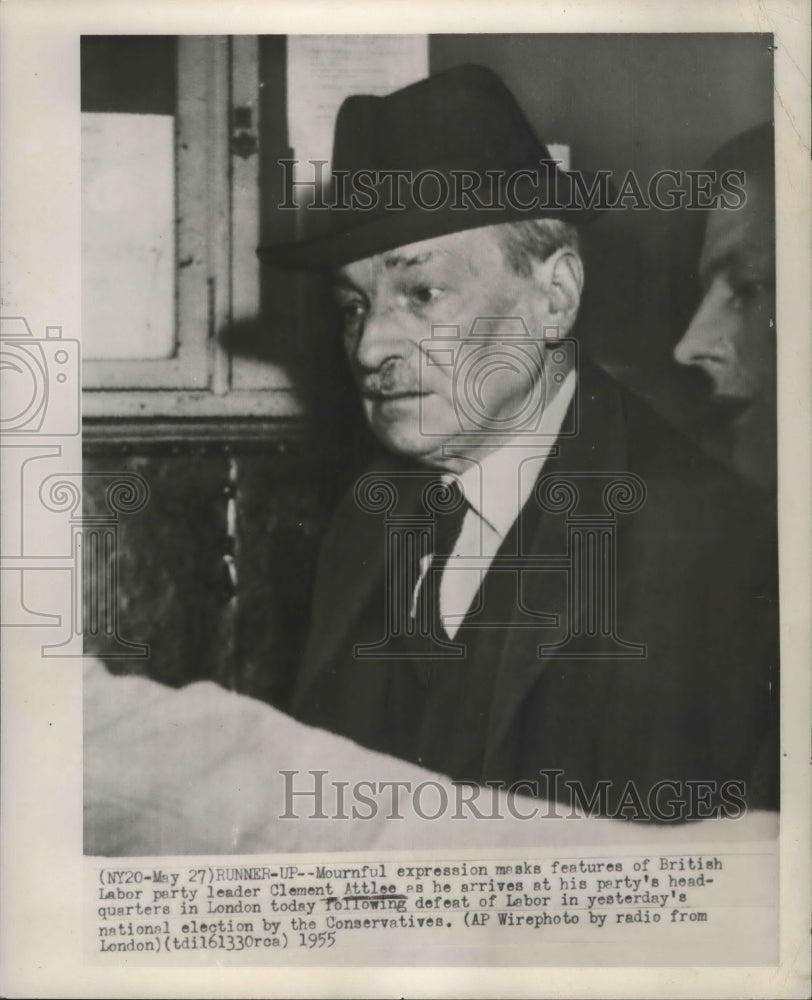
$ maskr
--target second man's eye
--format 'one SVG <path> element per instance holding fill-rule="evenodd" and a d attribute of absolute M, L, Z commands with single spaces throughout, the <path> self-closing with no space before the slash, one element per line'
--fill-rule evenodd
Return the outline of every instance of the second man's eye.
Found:
<path fill-rule="evenodd" d="M 339 310 L 342 317 L 345 321 L 356 321 L 362 318 L 366 312 L 366 308 L 363 302 L 358 300 L 344 302 L 339 304 Z"/>
<path fill-rule="evenodd" d="M 739 309 L 751 303 L 769 290 L 769 283 L 763 280 L 752 278 L 729 280 L 728 284 L 730 289 L 730 304 L 735 309 Z"/>

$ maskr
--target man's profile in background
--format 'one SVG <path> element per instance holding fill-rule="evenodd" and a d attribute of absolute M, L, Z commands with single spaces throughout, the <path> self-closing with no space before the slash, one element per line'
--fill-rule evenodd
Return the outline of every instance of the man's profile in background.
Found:
<path fill-rule="evenodd" d="M 737 135 L 718 150 L 707 166 L 718 173 L 729 170 L 743 171 L 746 202 L 734 212 L 721 207 L 709 210 L 698 267 L 703 296 L 687 329 L 673 351 L 676 362 L 701 369 L 709 379 L 710 406 L 698 434 L 703 447 L 771 496 L 776 488 L 776 310 L 775 273 L 774 156 L 772 123 L 767 122 Z"/>

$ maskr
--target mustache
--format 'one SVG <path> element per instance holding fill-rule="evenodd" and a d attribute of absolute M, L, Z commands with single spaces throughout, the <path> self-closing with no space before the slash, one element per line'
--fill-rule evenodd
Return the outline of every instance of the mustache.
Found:
<path fill-rule="evenodd" d="M 386 363 L 377 370 L 361 377 L 359 381 L 362 394 L 366 396 L 382 396 L 408 394 L 419 394 L 422 390 L 418 373 L 395 360 Z"/>

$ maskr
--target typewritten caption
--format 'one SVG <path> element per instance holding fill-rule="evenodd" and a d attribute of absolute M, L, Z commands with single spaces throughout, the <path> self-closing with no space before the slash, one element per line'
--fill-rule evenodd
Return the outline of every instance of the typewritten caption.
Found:
<path fill-rule="evenodd" d="M 255 857 L 207 863 L 177 859 L 146 861 L 88 859 L 86 956 L 91 961 L 148 964 L 346 964 L 373 950 L 423 964 L 477 960 L 482 964 L 551 964 L 572 948 L 592 944 L 591 964 L 622 964 L 627 944 L 631 954 L 649 941 L 648 962 L 653 954 L 677 964 L 701 961 L 705 952 L 719 961 L 720 948 L 730 947 L 730 960 L 746 964 L 771 964 L 774 911 L 775 859 L 773 851 L 707 852 L 538 857 L 525 859 L 413 860 L 338 860 L 273 863 Z"/>

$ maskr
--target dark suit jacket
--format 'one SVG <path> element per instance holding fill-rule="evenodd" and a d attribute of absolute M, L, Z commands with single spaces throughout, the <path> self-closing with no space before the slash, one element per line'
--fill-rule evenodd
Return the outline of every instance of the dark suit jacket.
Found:
<path fill-rule="evenodd" d="M 685 797 L 718 801 L 722 782 L 744 782 L 751 807 L 777 807 L 777 652 L 776 549 L 771 525 L 747 490 L 599 369 L 584 362 L 579 371 L 579 433 L 559 441 L 559 454 L 547 461 L 540 477 L 571 475 L 595 512 L 606 477 L 578 477 L 585 472 L 636 476 L 645 486 L 645 500 L 635 511 L 616 515 L 614 600 L 617 637 L 596 633 L 581 649 L 570 644 L 568 657 L 538 650 L 565 640 L 569 628 L 587 632 L 597 595 L 572 603 L 572 573 L 540 567 L 514 577 L 491 569 L 483 583 L 484 605 L 504 612 L 503 626 L 476 631 L 473 612 L 458 634 L 467 647 L 463 663 L 438 665 L 439 694 L 408 686 L 409 663 L 356 659 L 353 643 L 383 634 L 383 517 L 361 511 L 350 495 L 340 508 L 324 542 L 315 593 L 310 641 L 294 692 L 293 714 L 375 748 L 408 757 L 454 778 L 484 782 L 538 778 L 538 769 L 561 770 L 560 781 L 580 782 L 587 796 L 604 781 L 611 791 L 597 811 L 612 811 L 632 783 L 647 812 L 659 782 L 672 782 L 659 802 L 682 795 L 683 818 L 702 815 L 684 807 Z M 521 552 L 558 557 L 570 547 L 574 511 L 554 513 L 529 503 L 499 555 L 516 552 L 516 532 L 522 530 Z M 643 648 L 643 656 L 618 656 L 616 637 Z M 716 783 L 712 793 L 688 791 L 688 781 Z M 527 610 L 559 624 L 528 624 Z M 561 787 L 549 787 L 540 794 L 567 799 Z"/>

